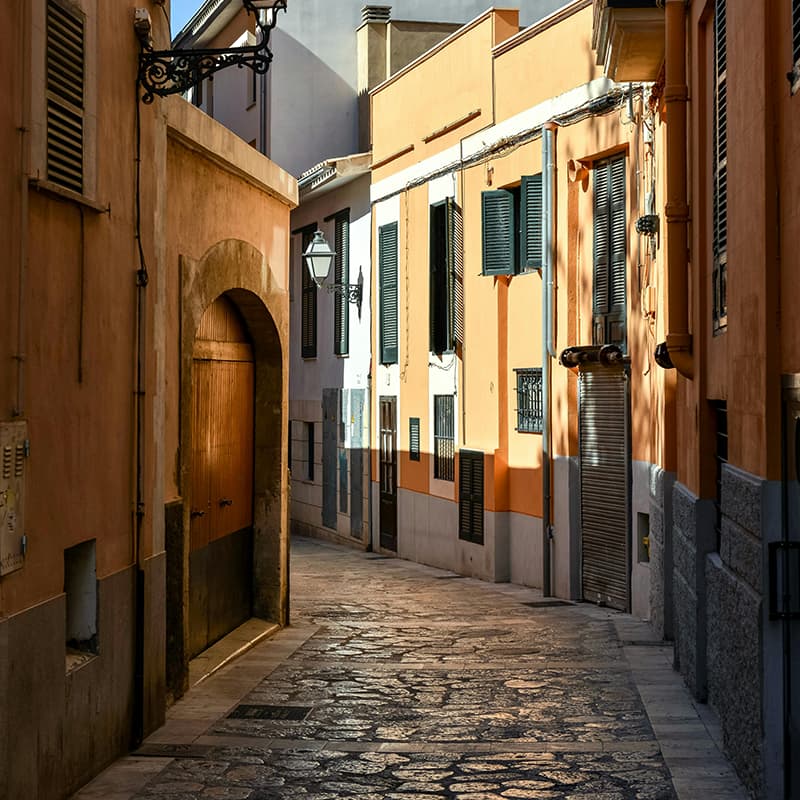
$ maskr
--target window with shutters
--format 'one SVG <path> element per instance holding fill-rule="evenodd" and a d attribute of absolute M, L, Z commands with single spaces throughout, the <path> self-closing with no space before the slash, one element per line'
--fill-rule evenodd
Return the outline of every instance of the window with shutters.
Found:
<path fill-rule="evenodd" d="M 57 0 L 48 0 L 46 14 L 46 163 L 47 179 L 53 183 L 78 193 L 84 193 L 84 179 L 85 21 L 82 15 L 67 7 Z"/>
<path fill-rule="evenodd" d="M 542 177 L 541 173 L 531 176 L 523 176 L 519 187 L 482 192 L 482 274 L 487 275 L 515 274 L 540 269 L 542 265 Z"/>
<path fill-rule="evenodd" d="M 349 232 L 350 224 L 349 209 L 337 214 L 334 218 L 335 241 L 334 248 L 336 253 L 334 261 L 335 284 L 346 286 L 349 282 Z M 339 355 L 347 355 L 349 351 L 349 305 L 346 293 L 338 292 L 333 295 L 334 299 L 334 354 Z"/>
<path fill-rule="evenodd" d="M 597 163 L 594 168 L 593 324 L 593 345 L 615 344 L 626 349 L 626 262 L 627 258 L 626 189 L 626 157 L 622 155 Z"/>
<path fill-rule="evenodd" d="M 318 289 L 308 270 L 305 260 L 301 257 L 302 290 L 301 327 L 301 354 L 303 358 L 317 358 L 317 295 Z M 302 230 L 302 252 L 304 253 L 312 240 L 316 225 L 312 225 Z"/>
<path fill-rule="evenodd" d="M 477 451 L 459 450 L 459 539 L 482 545 L 484 541 L 483 513 L 484 509 L 484 470 L 483 453 Z"/>
<path fill-rule="evenodd" d="M 379 334 L 380 360 L 382 364 L 398 363 L 398 224 L 395 222 L 379 227 L 378 236 L 379 284 Z"/>
<path fill-rule="evenodd" d="M 726 0 L 716 0 L 716 10 L 714 22 L 714 57 L 715 91 L 714 114 L 715 128 L 714 132 L 712 233 L 713 253 L 712 287 L 713 309 L 713 329 L 715 333 L 723 332 L 727 325 L 727 123 L 727 46 L 726 23 Z"/>
<path fill-rule="evenodd" d="M 437 354 L 456 350 L 463 337 L 463 225 L 461 211 L 452 197 L 430 207 L 430 351 Z"/>
<path fill-rule="evenodd" d="M 409 457 L 411 461 L 420 461 L 420 419 L 417 417 L 411 417 L 409 420 Z"/>
<path fill-rule="evenodd" d="M 515 369 L 517 377 L 517 432 L 542 433 L 542 368 L 537 368 Z"/>
<path fill-rule="evenodd" d="M 454 397 L 450 395 L 434 395 L 434 478 L 442 480 L 454 481 Z"/>
<path fill-rule="evenodd" d="M 800 0 L 792 0 L 792 69 L 788 76 L 791 83 L 791 90 L 792 94 L 796 94 L 800 89 Z"/>

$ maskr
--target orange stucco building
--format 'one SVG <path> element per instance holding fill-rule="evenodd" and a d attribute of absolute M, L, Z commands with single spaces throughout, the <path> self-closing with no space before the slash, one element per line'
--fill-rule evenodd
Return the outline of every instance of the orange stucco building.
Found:
<path fill-rule="evenodd" d="M 287 616 L 287 417 L 289 213 L 298 200 L 295 180 L 179 97 L 142 104 L 134 91 L 140 46 L 134 31 L 134 7 L 149 9 L 155 43 L 169 44 L 166 17 L 156 3 L 85 0 L 13 0 L 5 11 L 0 60 L 9 84 L 0 113 L 0 229 L 6 254 L 0 284 L 0 442 L 3 457 L 0 498 L 0 796 L 64 798 L 162 721 L 166 702 L 186 688 L 189 656 L 252 615 L 283 624 Z M 239 422 L 211 428 L 209 421 L 235 417 Z M 244 467 L 231 456 L 239 445 L 246 454 Z M 230 481 L 232 465 L 248 479 Z M 234 580 L 234 600 L 221 604 Z"/>
<path fill-rule="evenodd" d="M 647 215 L 659 189 L 656 178 L 661 132 L 656 130 L 645 87 L 613 84 L 593 62 L 591 3 L 575 2 L 521 31 L 516 10 L 489 10 L 372 91 L 373 148 L 374 420 L 375 525 L 380 546 L 410 558 L 490 580 L 508 580 L 544 588 L 546 594 L 608 603 L 646 617 L 650 614 L 649 530 L 652 516 L 663 517 L 663 503 L 649 492 L 653 477 L 668 467 L 660 425 L 673 379 L 655 367 L 652 344 L 660 323 L 658 285 L 664 262 L 657 233 L 637 232 L 636 220 Z"/>
<path fill-rule="evenodd" d="M 751 4 L 725 0 L 624 3 L 595 0 L 593 31 L 597 60 L 611 79 L 655 82 L 652 94 L 658 127 L 664 131 L 664 190 L 656 209 L 663 218 L 666 258 L 663 326 L 658 330 L 658 362 L 676 381 L 673 407 L 664 420 L 663 440 L 670 476 L 664 490 L 669 517 L 653 539 L 664 566 L 658 572 L 659 630 L 675 640 L 675 663 L 698 700 L 707 701 L 720 713 L 725 748 L 754 797 L 794 797 L 797 793 L 800 738 L 797 731 L 798 697 L 797 446 L 798 327 L 791 306 L 798 259 L 793 244 L 797 226 L 798 173 L 792 157 L 798 138 L 797 78 L 800 55 L 800 5 L 789 0 Z"/>

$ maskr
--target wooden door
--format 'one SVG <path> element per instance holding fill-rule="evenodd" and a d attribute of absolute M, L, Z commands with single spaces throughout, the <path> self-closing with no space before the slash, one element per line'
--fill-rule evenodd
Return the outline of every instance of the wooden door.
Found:
<path fill-rule="evenodd" d="M 205 312 L 195 341 L 192 380 L 193 388 L 190 577 L 190 652 L 195 655 L 250 617 L 252 603 L 253 445 L 254 415 L 254 361 L 245 326 L 232 304 L 224 298 L 220 298 Z"/>
<path fill-rule="evenodd" d="M 381 548 L 397 552 L 397 499 L 396 446 L 397 431 L 396 424 L 396 397 L 381 397 L 380 402 L 380 463 L 379 467 L 380 485 L 379 531 Z"/>

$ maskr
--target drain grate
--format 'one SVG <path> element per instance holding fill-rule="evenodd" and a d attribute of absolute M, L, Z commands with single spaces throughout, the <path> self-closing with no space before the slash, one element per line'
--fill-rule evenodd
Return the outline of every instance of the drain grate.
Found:
<path fill-rule="evenodd" d="M 522 603 L 523 605 L 534 608 L 563 607 L 573 606 L 574 604 L 568 601 L 555 599 L 553 600 L 540 600 Z"/>
<path fill-rule="evenodd" d="M 462 575 L 457 575 L 453 574 L 455 575 L 448 575 L 436 576 L 436 579 L 440 580 L 463 579 L 467 577 Z"/>
<path fill-rule="evenodd" d="M 139 757 L 169 758 L 184 759 L 206 759 L 211 751 L 211 746 L 207 745 L 160 743 L 143 744 L 134 754 Z"/>
<path fill-rule="evenodd" d="M 311 711 L 312 707 L 288 706 L 256 705 L 240 704 L 229 714 L 229 718 L 238 719 L 285 721 L 304 721 Z"/>
<path fill-rule="evenodd" d="M 671 642 L 660 640 L 621 640 L 620 644 L 624 647 L 639 647 L 643 646 L 650 647 L 663 647 L 672 646 Z"/>

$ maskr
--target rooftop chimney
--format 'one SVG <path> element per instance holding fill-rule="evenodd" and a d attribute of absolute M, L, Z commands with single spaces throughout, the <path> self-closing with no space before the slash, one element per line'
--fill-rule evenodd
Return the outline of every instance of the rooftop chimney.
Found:
<path fill-rule="evenodd" d="M 368 5 L 363 7 L 362 12 L 362 24 L 371 23 L 388 23 L 390 19 L 391 6 L 377 5 Z"/>

